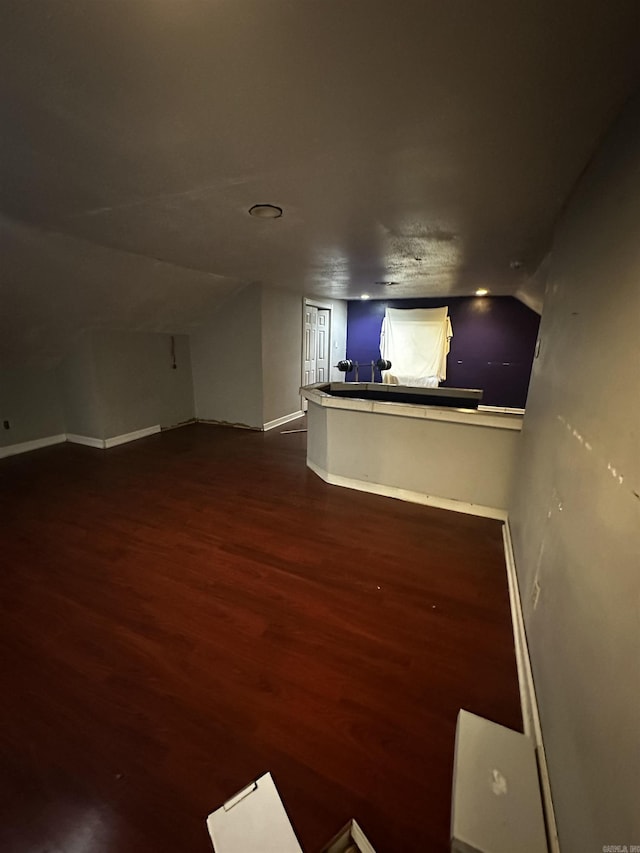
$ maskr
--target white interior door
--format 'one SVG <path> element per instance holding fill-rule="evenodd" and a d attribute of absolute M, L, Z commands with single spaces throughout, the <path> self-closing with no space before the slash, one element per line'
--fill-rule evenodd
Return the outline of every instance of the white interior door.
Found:
<path fill-rule="evenodd" d="M 308 385 L 317 382 L 317 343 L 318 321 L 318 308 L 310 305 L 304 305 L 304 336 L 303 359 L 304 363 L 303 372 L 304 379 L 303 384 Z"/>

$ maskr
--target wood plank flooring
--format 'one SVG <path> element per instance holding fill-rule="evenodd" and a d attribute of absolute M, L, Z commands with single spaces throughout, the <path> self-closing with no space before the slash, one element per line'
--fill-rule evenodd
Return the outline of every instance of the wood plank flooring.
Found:
<path fill-rule="evenodd" d="M 305 435 L 253 432 L 196 424 L 106 451 L 66 444 L 0 462 L 1 569 L 0 574 L 0 850 L 9 853 L 201 853 L 212 850 L 204 823 L 207 813 L 259 774 L 271 770 L 305 853 L 314 853 L 351 817 L 358 819 L 378 853 L 447 850 L 455 719 L 460 706 L 521 731 L 521 720 L 500 523 L 328 486 L 305 467 Z"/>

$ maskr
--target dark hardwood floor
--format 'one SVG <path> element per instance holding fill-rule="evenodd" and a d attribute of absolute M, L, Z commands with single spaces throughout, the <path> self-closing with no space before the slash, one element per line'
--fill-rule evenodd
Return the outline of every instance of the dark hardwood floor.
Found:
<path fill-rule="evenodd" d="M 2 695 L 0 702 L 0 850 L 4 853 L 203 853 L 211 850 L 205 816 L 252 779 L 270 769 L 305 852 L 314 853 L 351 817 L 357 818 L 378 853 L 447 850 L 455 719 L 460 706 L 521 731 L 521 720 L 500 523 L 328 486 L 305 467 L 305 434 L 253 433 L 198 424 L 105 451 L 66 444 L 0 462 L 2 549 L 0 624 Z"/>

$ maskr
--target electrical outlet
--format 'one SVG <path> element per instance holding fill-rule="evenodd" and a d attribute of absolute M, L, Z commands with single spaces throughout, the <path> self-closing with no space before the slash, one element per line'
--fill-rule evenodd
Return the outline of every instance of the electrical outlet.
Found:
<path fill-rule="evenodd" d="M 3 422 L 3 426 L 5 430 L 9 430 L 10 428 L 10 421 L 5 419 Z"/>
<path fill-rule="evenodd" d="M 536 578 L 534 582 L 532 598 L 533 602 L 533 607 L 534 611 L 536 610 L 538 603 L 540 595 L 541 589 L 538 579 Z"/>

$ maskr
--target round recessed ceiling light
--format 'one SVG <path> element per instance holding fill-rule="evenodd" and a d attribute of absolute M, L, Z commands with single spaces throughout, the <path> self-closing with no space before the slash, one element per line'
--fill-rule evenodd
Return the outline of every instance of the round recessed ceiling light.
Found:
<path fill-rule="evenodd" d="M 370 299 L 370 295 L 366 293 L 364 293 L 360 295 L 361 300 L 368 300 Z"/>
<path fill-rule="evenodd" d="M 248 212 L 250 216 L 258 218 L 273 219 L 282 217 L 284 211 L 280 207 L 270 204 L 256 204 L 251 207 Z"/>
<path fill-rule="evenodd" d="M 475 295 L 480 297 L 485 296 L 488 294 L 488 290 L 485 288 L 480 288 L 475 291 Z"/>

